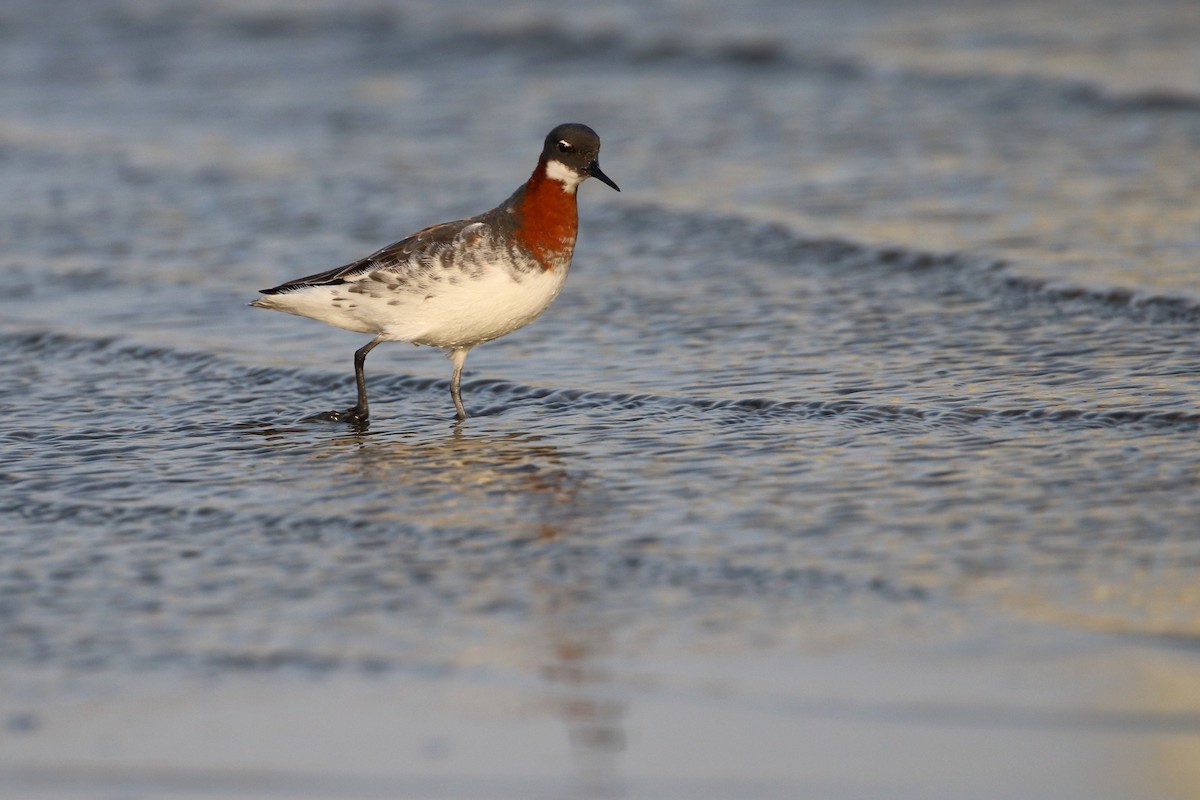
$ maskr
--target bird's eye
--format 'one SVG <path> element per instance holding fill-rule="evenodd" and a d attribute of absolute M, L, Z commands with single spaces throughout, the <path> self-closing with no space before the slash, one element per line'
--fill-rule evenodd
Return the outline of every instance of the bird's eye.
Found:
<path fill-rule="evenodd" d="M 564 140 L 560 140 L 557 145 L 557 149 L 562 153 L 574 153 L 577 149 L 568 142 L 569 141 Z"/>

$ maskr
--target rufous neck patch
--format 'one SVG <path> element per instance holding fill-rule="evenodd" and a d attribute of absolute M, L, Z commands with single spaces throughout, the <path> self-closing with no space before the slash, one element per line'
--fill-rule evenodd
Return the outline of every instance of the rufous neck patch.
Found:
<path fill-rule="evenodd" d="M 514 234 L 521 246 L 535 258 L 544 269 L 549 270 L 572 254 L 577 232 L 577 208 L 574 187 L 567 188 L 562 181 L 547 176 L 547 164 L 540 162 L 526 186 L 526 190 L 518 209 L 518 222 Z"/>

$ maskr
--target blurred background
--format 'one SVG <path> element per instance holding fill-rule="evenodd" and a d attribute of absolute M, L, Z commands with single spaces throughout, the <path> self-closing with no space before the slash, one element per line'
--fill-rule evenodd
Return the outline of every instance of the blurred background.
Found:
<path fill-rule="evenodd" d="M 0 6 L 0 410 L 0 795 L 16 798 L 795 798 L 1191 798 L 1200 795 L 1200 404 L 1200 193 L 1200 7 L 1193 0 L 496 2 L 347 0 L 8 0 Z M 353 401 L 351 354 L 364 337 L 246 306 L 260 288 L 350 262 L 423 226 L 491 209 L 530 175 L 547 130 L 568 120 L 590 124 L 603 139 L 601 163 L 623 192 L 585 183 L 575 264 L 563 295 L 538 323 L 473 352 L 463 386 L 472 420 L 454 428 L 441 354 L 394 345 L 371 356 L 372 427 L 364 433 L 306 417 Z"/>

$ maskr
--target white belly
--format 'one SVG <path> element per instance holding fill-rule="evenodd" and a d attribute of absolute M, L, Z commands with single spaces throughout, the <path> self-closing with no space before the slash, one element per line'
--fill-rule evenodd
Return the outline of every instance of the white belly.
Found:
<path fill-rule="evenodd" d="M 390 338 L 439 347 L 455 347 L 473 345 L 499 338 L 531 322 L 543 313 L 560 292 L 565 282 L 567 271 L 566 267 L 549 271 L 538 270 L 521 274 L 519 283 L 506 271 L 495 270 L 482 277 L 451 286 L 445 286 L 441 292 L 420 298 L 407 308 L 406 320 L 389 323 L 382 332 Z"/>
<path fill-rule="evenodd" d="M 456 282 L 440 281 L 422 288 L 406 285 L 390 288 L 386 282 L 366 279 L 351 283 L 310 287 L 260 298 L 254 305 L 307 317 L 349 330 L 383 336 L 388 339 L 444 348 L 471 346 L 503 336 L 533 321 L 545 310 L 560 292 L 565 281 L 569 266 L 568 262 L 551 270 L 534 269 L 517 273 L 507 269 L 491 268 L 472 278 L 462 274 Z"/>

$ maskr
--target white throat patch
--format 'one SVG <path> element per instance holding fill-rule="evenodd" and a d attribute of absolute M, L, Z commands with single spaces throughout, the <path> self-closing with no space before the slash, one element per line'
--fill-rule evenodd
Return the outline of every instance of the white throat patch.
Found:
<path fill-rule="evenodd" d="M 556 160 L 549 160 L 546 164 L 545 174 L 547 178 L 557 181 L 561 183 L 565 192 L 574 193 L 579 185 L 586 177 L 577 173 L 573 170 L 561 162 Z"/>

